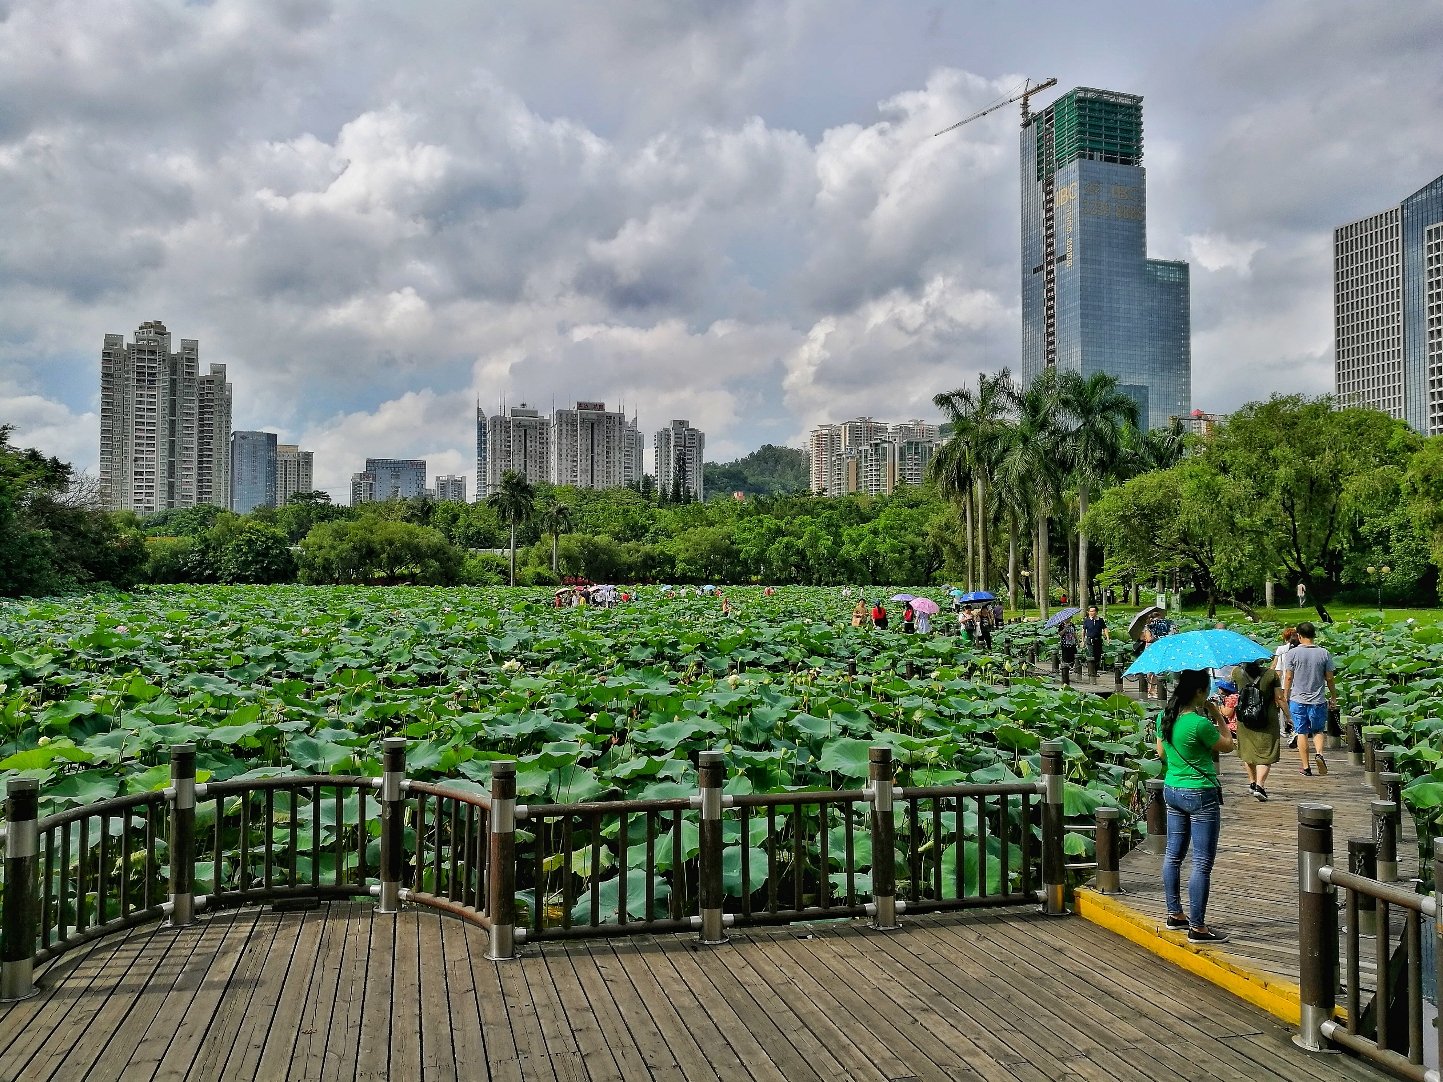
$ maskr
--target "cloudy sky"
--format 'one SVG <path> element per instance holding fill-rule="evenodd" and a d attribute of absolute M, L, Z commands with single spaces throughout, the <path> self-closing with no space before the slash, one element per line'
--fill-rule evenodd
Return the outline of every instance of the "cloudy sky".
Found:
<path fill-rule="evenodd" d="M 1151 256 L 1192 261 L 1194 405 L 1220 411 L 1276 390 L 1331 389 L 1331 228 L 1394 203 L 1443 171 L 1443 0 L 1012 4 L 890 0 L 266 0 L 0 0 L 0 422 L 18 426 L 17 440 L 94 469 L 98 443 L 98 358 L 102 337 L 156 318 L 231 370 L 237 428 L 267 428 L 316 451 L 317 484 L 343 498 L 365 455 L 427 457 L 433 473 L 474 473 L 474 403 L 623 402 L 648 432 L 682 416 L 707 431 L 709 458 L 730 459 L 768 441 L 798 445 L 811 424 L 850 415 L 932 416 L 931 396 L 1016 360 L 1020 337 L 1016 106 L 937 139 L 933 132 L 1013 91 L 1027 76 L 1143 94 Z"/>

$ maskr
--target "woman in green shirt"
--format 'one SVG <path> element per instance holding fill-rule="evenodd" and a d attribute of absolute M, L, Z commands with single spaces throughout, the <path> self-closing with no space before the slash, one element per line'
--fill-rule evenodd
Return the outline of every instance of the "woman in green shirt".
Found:
<path fill-rule="evenodd" d="M 1167 842 L 1163 865 L 1163 882 L 1168 911 L 1166 926 L 1174 930 L 1187 929 L 1189 942 L 1212 943 L 1226 941 L 1226 934 L 1209 929 L 1204 918 L 1210 886 L 1210 875 L 1217 849 L 1222 799 L 1215 753 L 1232 751 L 1235 742 L 1226 726 L 1216 726 L 1207 713 L 1206 698 L 1211 684 L 1208 670 L 1182 671 L 1160 718 L 1157 751 L 1165 766 L 1163 793 L 1167 809 Z M 1183 913 L 1180 897 L 1180 865 L 1190 846 L 1192 850 L 1192 866 L 1188 884 L 1189 910 Z"/>

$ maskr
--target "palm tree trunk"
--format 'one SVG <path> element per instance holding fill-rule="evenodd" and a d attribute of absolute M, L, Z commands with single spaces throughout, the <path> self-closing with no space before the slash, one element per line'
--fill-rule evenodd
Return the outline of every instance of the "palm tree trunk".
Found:
<path fill-rule="evenodd" d="M 1078 571 L 1077 605 L 1086 612 L 1089 601 L 1088 537 L 1080 525 L 1088 510 L 1088 493 L 1086 485 L 1080 485 L 1079 490 L 1079 520 L 1077 557 Z"/>
<path fill-rule="evenodd" d="M 1050 518 L 1043 509 L 1039 509 L 1038 518 L 1038 552 L 1036 564 L 1037 598 L 1039 606 L 1039 617 L 1045 620 L 1049 614 L 1050 588 L 1050 558 L 1048 540 Z"/>
<path fill-rule="evenodd" d="M 514 521 L 510 524 L 510 542 L 509 546 L 510 566 L 510 587 L 516 586 L 516 525 Z"/>
<path fill-rule="evenodd" d="M 552 567 L 553 575 L 558 575 L 558 553 L 559 533 L 553 530 L 552 539 L 553 537 L 552 556 Z"/>
<path fill-rule="evenodd" d="M 986 533 L 985 492 L 985 481 L 979 472 L 975 482 L 975 499 L 977 510 L 976 520 L 979 580 L 978 589 L 987 591 L 989 565 Z"/>
<path fill-rule="evenodd" d="M 964 530 L 966 537 L 966 575 L 968 592 L 975 591 L 974 566 L 974 540 L 972 528 L 972 502 L 969 490 L 963 494 L 964 516 Z"/>
<path fill-rule="evenodd" d="M 1017 605 L 1018 584 L 1017 549 L 1017 525 L 1015 512 L 1009 509 L 1008 514 L 1008 594 L 1009 608 L 1015 612 Z"/>

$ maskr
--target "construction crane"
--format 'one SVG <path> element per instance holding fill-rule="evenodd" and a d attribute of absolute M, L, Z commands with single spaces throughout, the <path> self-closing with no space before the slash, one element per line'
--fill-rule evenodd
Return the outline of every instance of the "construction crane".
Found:
<path fill-rule="evenodd" d="M 1053 77 L 1035 85 L 1026 80 L 1022 92 L 985 108 L 934 134 L 934 137 L 950 132 L 1007 105 L 1020 101 L 1022 105 L 1022 126 L 1026 126 L 1030 118 L 1029 100 L 1031 96 L 1056 85 L 1057 79 Z"/>

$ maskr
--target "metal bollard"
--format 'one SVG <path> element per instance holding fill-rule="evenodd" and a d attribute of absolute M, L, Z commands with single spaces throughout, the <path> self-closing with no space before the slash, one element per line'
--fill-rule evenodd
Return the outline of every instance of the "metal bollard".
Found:
<path fill-rule="evenodd" d="M 1376 792 L 1377 784 L 1377 768 L 1376 761 L 1377 747 L 1374 738 L 1367 736 L 1364 740 L 1363 763 L 1365 784 Z"/>
<path fill-rule="evenodd" d="M 721 751 L 705 751 L 700 753 L 698 764 L 699 796 L 700 811 L 698 867 L 698 898 L 700 910 L 700 942 L 709 945 L 726 943 L 723 918 L 722 829 L 722 791 L 724 783 L 724 757 Z"/>
<path fill-rule="evenodd" d="M 1374 841 L 1376 845 L 1376 878 L 1383 882 L 1396 882 L 1398 878 L 1397 843 L 1397 823 L 1394 804 L 1390 801 L 1375 800 L 1370 803 Z"/>
<path fill-rule="evenodd" d="M 1299 942 L 1300 1033 L 1292 1040 L 1305 1050 L 1321 1052 L 1329 1049 L 1322 1025 L 1332 1021 L 1335 1012 L 1338 977 L 1338 934 L 1335 889 L 1321 879 L 1321 869 L 1332 864 L 1332 834 L 1333 808 L 1324 804 L 1304 803 L 1298 805 L 1299 840 L 1298 844 L 1299 878 L 1298 882 Z"/>
<path fill-rule="evenodd" d="M 1063 846 L 1064 822 L 1064 769 L 1062 742 L 1049 739 L 1041 743 L 1041 760 L 1044 788 L 1042 810 L 1042 879 L 1044 891 L 1042 910 L 1044 914 L 1054 916 L 1067 914 L 1065 899 L 1066 877 L 1065 858 Z"/>
<path fill-rule="evenodd" d="M 869 752 L 869 788 L 871 792 L 871 807 L 870 820 L 872 848 L 873 901 L 867 908 L 873 919 L 872 927 L 878 930 L 894 930 L 900 927 L 897 918 L 898 907 L 895 895 L 895 825 L 893 809 L 894 798 L 892 750 L 886 747 L 870 747 Z"/>
<path fill-rule="evenodd" d="M 1377 859 L 1378 847 L 1372 838 L 1354 838 L 1348 840 L 1349 872 L 1372 879 L 1378 879 Z M 1376 900 L 1372 895 L 1355 891 L 1349 891 L 1350 908 L 1356 914 L 1357 924 L 1356 931 L 1362 935 L 1372 936 L 1376 934 L 1377 919 Z"/>
<path fill-rule="evenodd" d="M 516 767 L 515 761 L 498 761 L 491 763 L 491 797 L 489 851 L 487 874 L 487 911 L 491 921 L 487 957 L 495 962 L 516 957 L 515 941 L 516 903 L 515 899 Z M 535 904 L 540 904 L 539 894 Z"/>
<path fill-rule="evenodd" d="M 1146 785 L 1148 800 L 1146 810 L 1146 821 L 1147 831 L 1145 849 L 1149 854 L 1161 856 L 1165 853 L 1167 834 L 1167 815 L 1163 792 L 1164 782 L 1159 778 L 1147 779 Z"/>
<path fill-rule="evenodd" d="M 1051 671 L 1055 674 L 1059 672 L 1061 667 L 1061 661 L 1060 654 L 1054 653 L 1051 658 Z"/>
<path fill-rule="evenodd" d="M 1353 766 L 1364 766 L 1364 749 L 1361 734 L 1361 721 L 1357 716 L 1353 716 L 1348 719 L 1345 731 L 1349 752 L 1349 761 Z"/>
<path fill-rule="evenodd" d="M 404 820 L 403 783 L 405 776 L 406 740 L 402 737 L 388 737 L 383 740 L 382 760 L 383 768 L 381 791 L 380 880 L 377 913 L 393 914 L 400 911 L 401 882 L 405 860 L 404 847 Z"/>
<path fill-rule="evenodd" d="M 1114 670 L 1115 693 L 1120 694 L 1124 693 L 1125 687 L 1124 681 L 1123 666 L 1119 664 L 1114 666 Z"/>
<path fill-rule="evenodd" d="M 846 672 L 849 677 L 855 677 L 857 674 L 857 663 L 855 658 L 848 658 L 846 664 Z"/>
<path fill-rule="evenodd" d="M 194 869 L 196 749 L 193 743 L 172 745 L 170 764 L 171 794 L 169 851 L 170 865 L 170 908 L 169 926 L 175 928 L 186 926 L 194 922 Z"/>
<path fill-rule="evenodd" d="M 30 998 L 39 993 L 33 982 L 34 957 L 39 911 L 37 887 L 39 837 L 38 830 L 38 780 L 13 777 L 7 780 L 6 807 L 7 832 L 5 842 L 3 907 L 0 911 L 0 1001 L 11 1002 Z"/>
<path fill-rule="evenodd" d="M 1379 799 L 1390 799 L 1383 785 L 1382 775 L 1395 772 L 1395 765 L 1394 753 L 1379 749 L 1374 756 L 1376 774 L 1374 783 L 1376 793 Z"/>
<path fill-rule="evenodd" d="M 1096 810 L 1096 848 L 1097 871 L 1095 882 L 1096 889 L 1102 894 L 1117 894 L 1122 892 L 1120 882 L 1120 836 L 1119 832 L 1120 810 L 1114 807 L 1102 806 Z"/>
<path fill-rule="evenodd" d="M 1391 815 L 1396 832 L 1401 832 L 1403 803 L 1401 795 L 1402 787 L 1402 775 L 1395 772 L 1385 771 L 1379 773 L 1379 785 L 1382 792 L 1382 799 L 1392 804 L 1392 810 Z"/>

